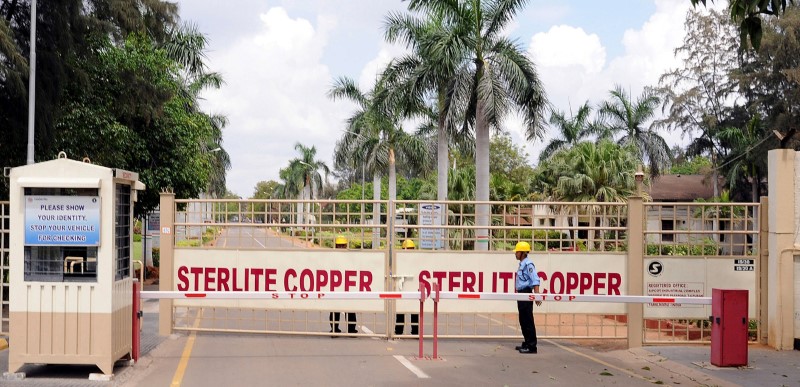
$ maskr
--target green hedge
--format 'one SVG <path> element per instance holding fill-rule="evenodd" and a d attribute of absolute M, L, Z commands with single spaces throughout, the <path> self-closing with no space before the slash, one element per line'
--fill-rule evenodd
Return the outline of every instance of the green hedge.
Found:
<path fill-rule="evenodd" d="M 646 255 L 688 256 L 691 255 L 697 256 L 708 255 L 719 255 L 719 246 L 716 242 L 709 238 L 706 238 L 698 244 L 647 244 Z"/>

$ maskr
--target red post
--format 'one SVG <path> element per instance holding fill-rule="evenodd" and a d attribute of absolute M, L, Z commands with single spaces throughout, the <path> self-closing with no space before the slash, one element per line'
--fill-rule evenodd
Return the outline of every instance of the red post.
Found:
<path fill-rule="evenodd" d="M 433 331 L 433 359 L 438 359 L 438 312 L 439 294 L 440 290 L 438 284 L 439 283 L 434 283 L 433 288 L 435 296 L 434 298 Z"/>
<path fill-rule="evenodd" d="M 133 279 L 132 322 L 132 341 L 131 358 L 136 362 L 138 362 L 140 355 L 140 319 L 141 315 L 140 312 L 141 308 L 140 303 L 141 303 L 140 288 L 141 285 L 137 279 Z"/>
<path fill-rule="evenodd" d="M 418 328 L 419 340 L 419 358 L 422 359 L 423 357 L 423 340 L 424 314 L 425 289 L 424 284 L 420 283 L 420 310 L 418 324 L 419 324 Z"/>

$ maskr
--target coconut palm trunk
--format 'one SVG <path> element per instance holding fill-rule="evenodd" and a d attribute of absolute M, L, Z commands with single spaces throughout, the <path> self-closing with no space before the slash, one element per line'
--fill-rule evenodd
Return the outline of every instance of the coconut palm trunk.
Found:
<path fill-rule="evenodd" d="M 449 158 L 448 135 L 445 126 L 445 115 L 440 113 L 438 124 L 437 155 L 437 199 L 440 203 L 440 210 L 439 221 L 441 225 L 447 225 L 447 204 L 445 202 L 448 198 L 448 186 Z M 439 239 L 442 234 L 442 229 L 433 231 L 434 241 L 433 245 L 436 249 L 439 245 Z"/>
<path fill-rule="evenodd" d="M 381 178 L 379 173 L 375 172 L 373 175 L 373 224 L 375 225 L 380 224 L 380 212 L 381 204 L 380 206 L 381 186 Z M 375 227 L 373 230 L 372 244 L 372 248 L 375 249 L 379 248 L 380 228 Z"/>
<path fill-rule="evenodd" d="M 489 131 L 489 125 L 485 113 L 485 106 L 483 100 L 479 98 L 477 103 L 476 122 L 476 147 L 475 151 L 476 163 L 476 189 L 475 191 L 477 203 L 475 209 L 476 214 L 475 223 L 476 227 L 475 234 L 475 250 L 482 251 L 489 251 L 489 232 L 488 228 L 490 215 L 491 205 L 485 202 L 489 202 L 489 150 L 490 146 Z"/>

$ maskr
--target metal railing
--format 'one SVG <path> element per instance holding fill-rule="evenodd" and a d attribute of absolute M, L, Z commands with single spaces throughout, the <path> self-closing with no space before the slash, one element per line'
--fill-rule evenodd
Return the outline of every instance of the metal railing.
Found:
<path fill-rule="evenodd" d="M 345 236 L 351 249 L 387 248 L 390 243 L 397 247 L 404 239 L 411 239 L 418 246 L 430 245 L 432 249 L 473 250 L 476 241 L 475 229 L 490 228 L 490 250 L 510 251 L 519 240 L 530 241 L 534 251 L 573 251 L 604 252 L 625 250 L 627 208 L 625 203 L 503 202 L 491 202 L 491 224 L 487 227 L 475 226 L 474 206 L 480 202 L 447 201 L 443 202 L 415 201 L 376 202 L 368 200 L 241 200 L 206 199 L 202 200 L 175 200 L 179 210 L 176 214 L 176 247 L 223 248 L 214 241 L 221 227 L 235 231 L 227 238 L 247 240 L 256 239 L 262 246 L 267 238 L 280 238 L 295 247 L 310 247 L 333 248 L 336 237 Z M 251 230 L 261 230 L 260 235 L 254 235 Z M 434 204 L 439 210 L 426 209 Z"/>

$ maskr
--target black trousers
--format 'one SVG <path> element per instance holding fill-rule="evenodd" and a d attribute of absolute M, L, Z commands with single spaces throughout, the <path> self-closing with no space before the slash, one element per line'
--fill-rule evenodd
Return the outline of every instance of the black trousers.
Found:
<path fill-rule="evenodd" d="M 341 332 L 338 327 L 340 318 L 340 312 L 330 312 L 329 319 L 331 327 L 331 332 Z M 349 333 L 357 333 L 356 324 L 356 313 L 344 313 L 346 314 L 348 330 Z"/>
<path fill-rule="evenodd" d="M 397 314 L 396 317 L 395 334 L 399 335 L 403 334 L 404 328 L 405 318 L 405 314 Z M 418 326 L 419 314 L 415 313 L 410 313 L 411 333 L 413 335 L 418 335 Z"/>
<path fill-rule="evenodd" d="M 537 342 L 536 329 L 533 317 L 533 301 L 517 301 L 520 327 L 524 338 L 524 345 L 529 348 L 537 348 Z M 532 289 L 528 288 L 528 289 L 519 290 L 518 293 L 532 293 Z"/>

